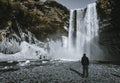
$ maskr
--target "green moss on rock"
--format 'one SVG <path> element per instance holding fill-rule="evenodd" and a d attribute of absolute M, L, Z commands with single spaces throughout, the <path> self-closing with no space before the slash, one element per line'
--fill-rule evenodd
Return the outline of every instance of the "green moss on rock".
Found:
<path fill-rule="evenodd" d="M 45 34 L 49 35 L 50 34 L 57 32 L 57 30 L 61 30 L 60 31 L 65 33 L 65 30 L 63 28 L 65 23 L 68 21 L 69 17 L 69 10 L 65 7 L 55 1 L 46 1 L 45 3 L 41 1 L 31 0 L 0 0 L 0 27 L 1 29 L 8 26 L 16 27 L 12 24 L 15 24 L 15 19 L 18 22 L 23 30 L 27 29 L 33 33 L 37 36 L 40 35 L 38 36 L 43 36 Z M 11 20 L 11 24 L 10 22 Z"/>

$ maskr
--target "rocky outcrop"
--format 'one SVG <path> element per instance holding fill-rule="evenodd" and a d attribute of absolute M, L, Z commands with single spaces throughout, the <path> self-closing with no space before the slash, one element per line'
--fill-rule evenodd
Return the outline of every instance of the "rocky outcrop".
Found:
<path fill-rule="evenodd" d="M 119 0 L 97 0 L 97 6 L 98 14 L 100 21 L 99 20 L 100 30 L 99 29 L 100 37 L 100 41 L 101 45 L 105 47 L 106 48 L 107 48 L 109 55 L 110 53 L 109 57 L 111 54 L 113 58 L 114 56 L 114 58 L 119 60 L 120 56 L 119 57 L 120 53 L 120 4 L 119 6 L 120 2 Z"/>
<path fill-rule="evenodd" d="M 0 0 L 0 29 L 1 31 L 7 29 L 5 28 L 9 28 L 10 32 L 8 35 L 17 34 L 15 35 L 19 36 L 18 26 L 18 24 L 22 31 L 26 33 L 26 29 L 27 30 L 31 32 L 40 40 L 44 40 L 48 35 L 57 33 L 58 32 L 63 33 L 61 34 L 66 33 L 66 32 L 63 27 L 66 26 L 68 26 L 68 24 L 67 22 L 69 18 L 69 10 L 65 7 L 55 1 L 51 0 L 46 0 L 48 1 L 44 2 L 37 0 Z"/>

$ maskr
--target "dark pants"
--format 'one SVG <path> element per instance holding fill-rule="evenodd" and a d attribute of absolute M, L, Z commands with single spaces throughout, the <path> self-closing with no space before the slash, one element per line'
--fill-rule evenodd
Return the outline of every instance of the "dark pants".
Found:
<path fill-rule="evenodd" d="M 88 77 L 88 65 L 84 65 L 86 66 L 83 66 L 83 77 Z"/>

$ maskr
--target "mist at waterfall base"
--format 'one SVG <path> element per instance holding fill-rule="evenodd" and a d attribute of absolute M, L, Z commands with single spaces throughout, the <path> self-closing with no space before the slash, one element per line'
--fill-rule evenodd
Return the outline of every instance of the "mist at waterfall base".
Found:
<path fill-rule="evenodd" d="M 28 60 L 33 59 L 37 60 L 41 57 L 39 56 L 45 56 L 48 58 L 46 59 L 54 60 L 58 60 L 73 61 L 80 60 L 84 53 L 92 60 L 99 60 L 104 58 L 103 55 L 104 57 L 102 50 L 101 51 L 98 41 L 99 41 L 98 28 L 99 30 L 97 16 L 96 5 L 95 3 L 91 3 L 93 4 L 89 4 L 86 8 L 77 9 L 73 10 L 70 11 L 69 30 L 68 28 L 64 28 L 68 30 L 68 37 L 66 36 L 62 36 L 61 39 L 56 40 L 56 41 L 50 39 L 49 38 L 47 43 L 43 43 L 44 45 L 44 47 L 41 47 L 37 44 L 40 44 L 40 41 L 35 42 L 35 44 L 31 44 L 32 38 L 33 37 L 34 41 L 36 41 L 35 37 L 30 34 L 29 30 L 28 33 L 29 39 L 29 43 L 25 42 L 26 41 L 21 42 L 20 47 L 15 40 L 11 41 L 12 42 L 7 41 L 0 43 L 3 45 L 0 45 L 2 47 L 7 45 L 4 43 L 8 42 L 8 47 L 10 48 L 11 45 L 15 44 L 19 50 L 17 53 L 11 54 L 6 54 L 0 53 L 0 59 L 3 60 Z M 25 32 L 24 34 L 18 25 L 19 32 L 21 36 L 22 40 L 24 40 L 24 36 Z M 2 49 L 4 50 L 3 47 Z"/>

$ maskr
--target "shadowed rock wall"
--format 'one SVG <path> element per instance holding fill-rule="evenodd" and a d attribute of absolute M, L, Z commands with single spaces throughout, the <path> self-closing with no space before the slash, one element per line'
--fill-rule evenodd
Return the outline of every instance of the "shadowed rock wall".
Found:
<path fill-rule="evenodd" d="M 99 19 L 99 23 L 100 27 L 99 31 L 100 37 L 100 42 L 103 48 L 104 46 L 105 50 L 106 48 L 109 54 L 108 56 L 112 56 L 112 59 L 119 60 L 120 60 L 120 1 L 118 0 L 97 0 L 97 7 Z"/>

